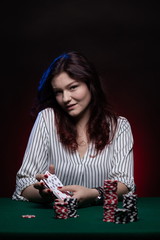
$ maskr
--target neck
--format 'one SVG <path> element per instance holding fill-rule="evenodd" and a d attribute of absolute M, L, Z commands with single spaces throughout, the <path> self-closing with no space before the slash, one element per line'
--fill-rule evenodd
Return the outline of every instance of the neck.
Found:
<path fill-rule="evenodd" d="M 86 111 L 84 115 L 83 113 L 79 118 L 76 119 L 76 127 L 78 132 L 78 129 L 82 129 L 80 130 L 84 129 L 84 131 L 87 127 L 87 126 L 89 119 L 90 113 L 88 109 L 87 113 Z"/>
<path fill-rule="evenodd" d="M 88 143 L 88 139 L 87 126 L 88 120 L 86 117 L 85 119 L 81 119 L 81 121 L 80 121 L 76 124 L 77 132 L 78 135 L 77 136 L 78 145 L 81 146 L 86 146 Z"/>

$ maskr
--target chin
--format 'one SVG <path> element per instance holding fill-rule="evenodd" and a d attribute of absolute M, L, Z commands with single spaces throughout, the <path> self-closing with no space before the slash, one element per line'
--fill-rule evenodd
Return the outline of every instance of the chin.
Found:
<path fill-rule="evenodd" d="M 80 116 L 82 114 L 75 112 L 71 112 L 73 111 L 69 112 L 68 111 L 68 115 L 74 118 L 76 118 Z"/>
<path fill-rule="evenodd" d="M 70 113 L 68 114 L 72 117 L 76 117 L 75 118 L 79 116 L 79 114 L 70 114 Z"/>

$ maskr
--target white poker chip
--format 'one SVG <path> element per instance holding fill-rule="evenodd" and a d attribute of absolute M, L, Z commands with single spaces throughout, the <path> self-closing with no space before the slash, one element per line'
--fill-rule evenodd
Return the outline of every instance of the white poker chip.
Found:
<path fill-rule="evenodd" d="M 37 216 L 33 215 L 30 215 L 26 214 L 28 215 L 23 215 L 20 217 L 25 218 L 35 218 Z"/>

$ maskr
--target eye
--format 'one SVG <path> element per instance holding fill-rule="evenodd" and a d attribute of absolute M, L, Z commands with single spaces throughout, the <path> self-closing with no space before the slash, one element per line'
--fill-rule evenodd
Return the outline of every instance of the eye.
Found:
<path fill-rule="evenodd" d="M 63 92 L 59 90 L 55 91 L 54 90 L 54 95 L 57 96 L 58 96 Z"/>
<path fill-rule="evenodd" d="M 77 84 L 75 85 L 70 86 L 70 90 L 74 90 L 79 86 Z"/>

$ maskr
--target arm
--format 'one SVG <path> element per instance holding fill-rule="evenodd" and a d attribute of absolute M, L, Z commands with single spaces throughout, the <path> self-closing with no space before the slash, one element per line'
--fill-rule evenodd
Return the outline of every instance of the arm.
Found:
<path fill-rule="evenodd" d="M 34 189 L 33 186 L 38 181 L 36 178 L 36 174 L 38 173 L 42 173 L 46 170 L 47 170 L 49 164 L 48 163 L 48 133 L 45 124 L 44 119 L 41 112 L 41 114 L 39 114 L 35 122 L 30 135 L 24 156 L 22 164 L 18 172 L 17 171 L 16 182 L 16 188 L 14 193 L 12 197 L 12 199 L 21 200 L 25 200 L 25 201 L 33 199 L 40 199 L 40 195 L 39 197 L 37 189 Z"/>
<path fill-rule="evenodd" d="M 53 202 L 54 198 L 52 191 L 49 189 L 47 189 L 45 188 L 43 183 L 39 181 L 46 177 L 45 176 L 44 174 L 38 174 L 37 173 L 36 178 L 38 181 L 34 184 L 29 186 L 23 190 L 21 195 L 25 198 L 29 200 L 29 201 L 42 203 L 46 203 Z M 53 174 L 54 172 L 55 174 L 55 170 L 53 165 L 50 165 L 49 168 L 49 172 Z"/>
<path fill-rule="evenodd" d="M 117 187 L 117 194 L 120 201 L 122 199 L 122 195 L 125 194 L 127 194 L 129 191 L 128 187 L 123 183 L 122 182 L 118 182 Z"/>
<path fill-rule="evenodd" d="M 59 187 L 59 190 L 63 192 L 68 191 L 73 193 L 73 197 L 78 199 L 79 205 L 80 206 L 85 206 L 89 204 L 95 204 L 97 198 L 100 194 L 98 190 L 94 188 L 87 188 L 82 186 L 76 185 L 69 185 L 67 186 Z M 121 199 L 122 195 L 128 193 L 128 189 L 123 183 L 119 182 L 118 181 L 117 188 L 117 194 L 119 199 Z M 101 201 L 100 204 L 103 204 L 103 201 Z"/>
<path fill-rule="evenodd" d="M 120 121 L 115 138 L 113 143 L 114 145 L 112 168 L 109 174 L 109 179 L 116 180 L 118 181 L 117 194 L 121 199 L 122 195 L 130 191 L 134 192 L 135 190 L 134 175 L 134 167 L 133 146 L 133 137 L 130 125 L 126 118 L 122 118 Z"/>
<path fill-rule="evenodd" d="M 35 185 L 31 185 L 27 187 L 22 191 L 21 195 L 26 199 L 29 201 L 36 202 L 42 202 L 44 201 L 39 192 L 40 191 L 33 186 Z"/>

